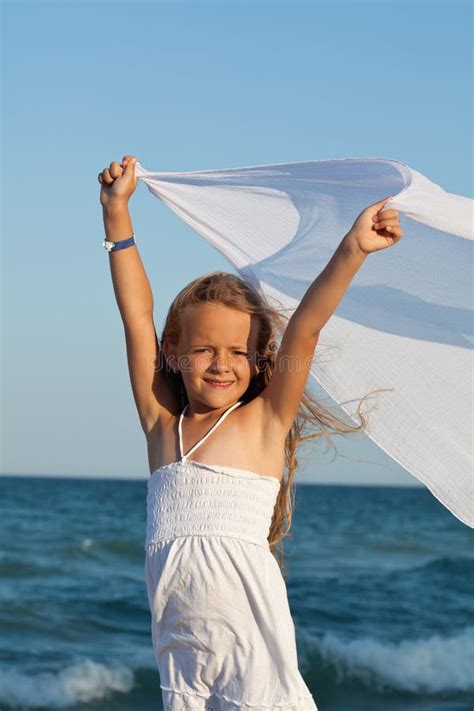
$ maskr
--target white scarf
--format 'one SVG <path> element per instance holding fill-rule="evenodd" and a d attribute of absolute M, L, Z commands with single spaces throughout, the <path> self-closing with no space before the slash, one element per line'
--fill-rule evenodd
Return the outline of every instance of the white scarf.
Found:
<path fill-rule="evenodd" d="M 293 312 L 314 279 L 321 272 L 361 211 L 389 194 L 394 197 L 382 209 L 397 208 L 404 235 L 395 246 L 368 255 L 319 338 L 311 374 L 348 415 L 353 417 L 359 400 L 370 390 L 385 389 L 365 402 L 369 406 L 367 436 L 420 481 L 460 520 L 474 528 L 472 440 L 472 294 L 473 200 L 447 192 L 402 162 L 379 158 L 350 158 L 180 173 L 148 172 L 137 161 L 135 174 L 161 200 L 227 258 L 241 277 L 262 291 L 269 302 Z"/>

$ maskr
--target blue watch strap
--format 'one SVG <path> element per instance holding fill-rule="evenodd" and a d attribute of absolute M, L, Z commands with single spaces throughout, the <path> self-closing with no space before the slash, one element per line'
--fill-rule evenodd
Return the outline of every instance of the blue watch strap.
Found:
<path fill-rule="evenodd" d="M 108 251 L 117 251 L 131 246 L 136 244 L 135 238 L 134 234 L 130 237 L 116 242 L 112 242 L 104 240 L 103 243 L 103 247 Z"/>

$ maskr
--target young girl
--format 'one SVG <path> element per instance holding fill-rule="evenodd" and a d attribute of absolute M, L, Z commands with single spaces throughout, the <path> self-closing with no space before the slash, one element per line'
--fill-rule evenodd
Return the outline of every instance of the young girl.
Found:
<path fill-rule="evenodd" d="M 137 186 L 133 156 L 124 156 L 121 163 L 114 161 L 98 175 L 112 282 L 124 326 L 132 390 L 147 443 L 151 476 L 148 482 L 145 568 L 153 645 L 159 672 L 165 711 L 317 711 L 316 704 L 298 669 L 295 634 L 282 567 L 274 555 L 291 525 L 291 488 L 296 462 L 296 444 L 311 437 L 301 437 L 301 423 L 304 419 L 345 432 L 360 430 L 365 425 L 336 427 L 337 419 L 304 392 L 319 334 L 369 253 L 392 246 L 402 235 L 396 209 L 380 213 L 388 197 L 362 211 L 326 267 L 315 280 L 287 324 L 259 292 L 234 274 L 215 272 L 196 279 L 181 290 L 169 309 L 160 344 L 153 324 L 153 296 L 133 236 L 127 202 Z M 274 337 L 278 330 L 283 336 L 277 350 Z M 309 414 L 298 415 L 303 404 Z"/>

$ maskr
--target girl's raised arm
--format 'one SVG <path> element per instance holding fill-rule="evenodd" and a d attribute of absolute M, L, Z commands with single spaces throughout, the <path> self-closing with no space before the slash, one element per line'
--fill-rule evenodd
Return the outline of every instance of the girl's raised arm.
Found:
<path fill-rule="evenodd" d="M 267 386 L 260 396 L 269 411 L 269 415 L 277 418 L 286 432 L 290 429 L 297 414 L 309 374 L 321 330 L 334 312 L 355 275 L 364 262 L 368 254 L 390 247 L 401 239 L 403 232 L 399 226 L 398 211 L 394 210 L 381 211 L 389 196 L 365 209 L 358 217 L 351 229 L 341 242 L 326 267 L 309 287 L 299 305 L 291 317 L 284 333 L 276 359 L 274 371 Z"/>
<path fill-rule="evenodd" d="M 124 327 L 126 341 L 128 365 L 133 393 L 142 428 L 146 435 L 156 422 L 160 409 L 160 402 L 163 397 L 167 405 L 170 397 L 165 380 L 157 370 L 159 359 L 159 346 L 153 320 L 153 294 L 137 247 L 136 244 L 118 251 L 109 250 L 109 262 L 115 296 Z M 98 175 L 98 179 L 101 184 L 100 200 L 103 210 L 104 227 L 107 241 L 116 242 L 132 236 L 133 232 L 128 206 L 128 201 L 136 187 L 138 180 L 135 176 L 135 159 L 131 156 L 125 156 L 121 164 L 115 161 Z"/>

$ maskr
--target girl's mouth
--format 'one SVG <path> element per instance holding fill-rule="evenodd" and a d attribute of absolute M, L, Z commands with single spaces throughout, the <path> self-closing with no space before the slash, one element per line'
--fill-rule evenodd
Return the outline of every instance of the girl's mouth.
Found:
<path fill-rule="evenodd" d="M 205 382 L 212 387 L 216 389 L 225 389 L 229 387 L 233 384 L 234 381 L 227 381 L 219 382 L 208 380 L 205 379 Z"/>

